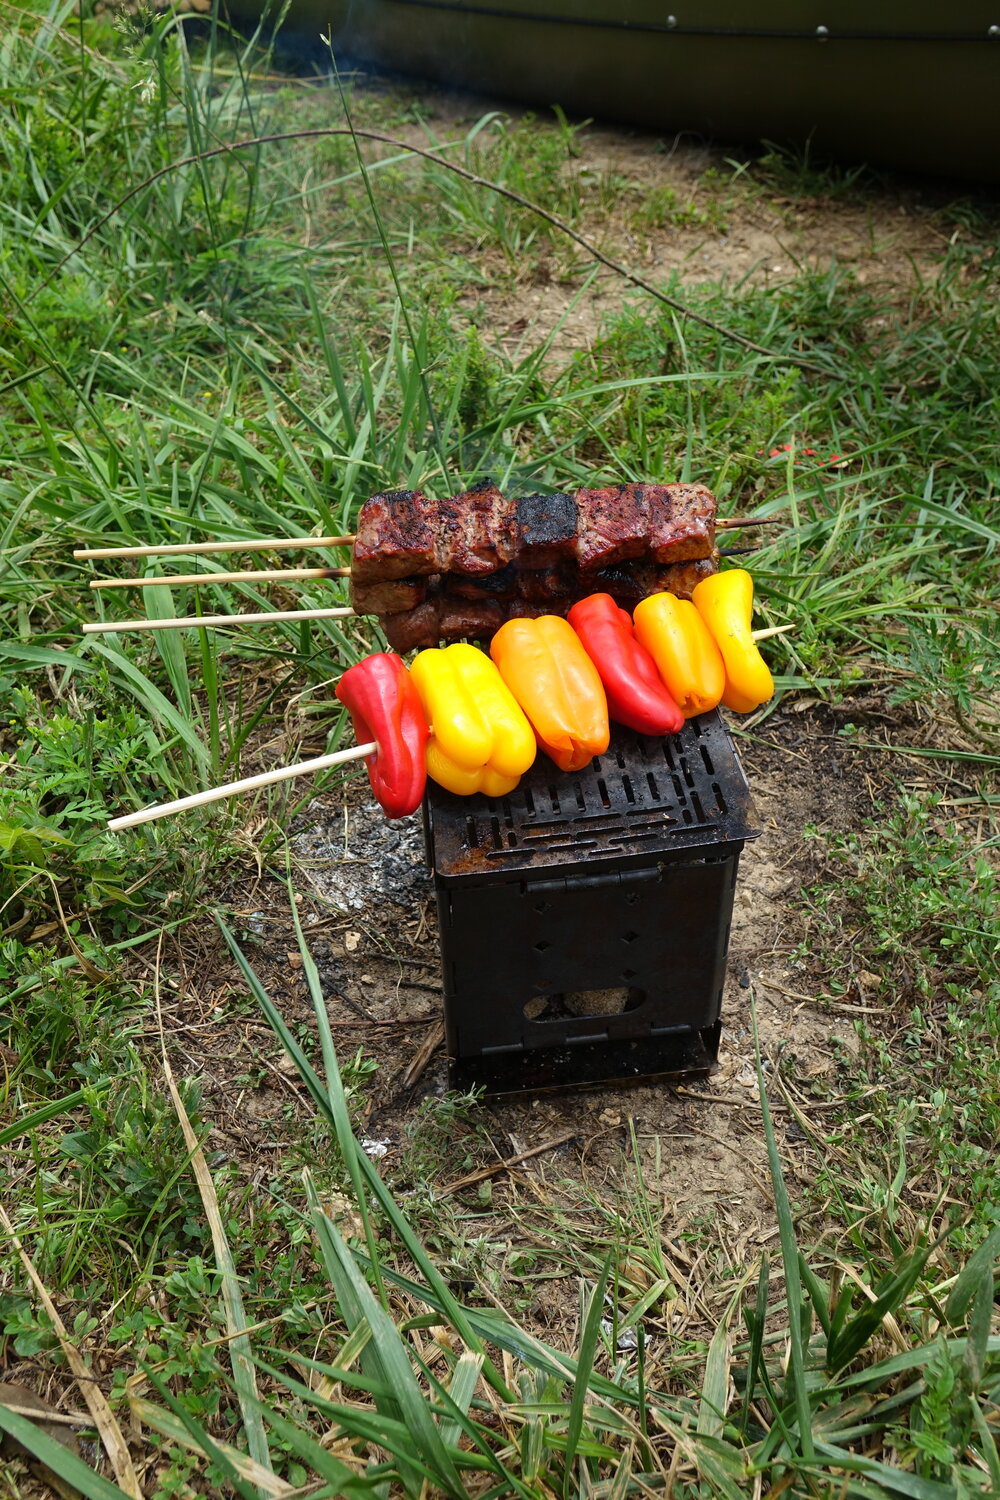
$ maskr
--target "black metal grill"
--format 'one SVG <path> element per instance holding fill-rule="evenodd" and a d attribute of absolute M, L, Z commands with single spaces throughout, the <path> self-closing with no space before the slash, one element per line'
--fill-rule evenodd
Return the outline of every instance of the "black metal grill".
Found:
<path fill-rule="evenodd" d="M 440 924 L 446 1024 L 455 1086 L 483 1085 L 493 1093 L 710 1067 L 716 1054 L 722 985 L 739 853 L 754 832 L 749 788 L 725 725 L 715 711 L 685 724 L 681 734 L 660 739 L 616 729 L 608 752 L 578 774 L 561 774 L 543 754 L 511 795 L 498 799 L 457 797 L 433 786 L 424 805 L 427 848 L 435 878 Z"/>

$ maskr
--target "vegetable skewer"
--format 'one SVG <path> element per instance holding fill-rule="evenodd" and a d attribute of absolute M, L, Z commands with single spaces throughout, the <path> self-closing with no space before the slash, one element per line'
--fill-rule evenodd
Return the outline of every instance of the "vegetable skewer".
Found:
<path fill-rule="evenodd" d="M 114 559 L 163 555 L 174 555 L 178 556 L 247 551 L 305 549 L 344 546 L 352 546 L 356 539 L 355 534 L 346 534 L 342 536 L 258 539 L 153 545 L 117 548 L 85 549 L 74 550 L 73 557 L 78 560 Z M 781 518 L 734 517 L 716 520 L 716 530 L 784 524 Z"/>
<path fill-rule="evenodd" d="M 302 775 L 315 773 L 336 765 L 363 758 L 376 752 L 378 746 L 374 741 L 319 757 L 248 777 L 165 803 L 153 804 L 136 812 L 109 820 L 107 826 L 110 831 L 118 831 L 230 797 L 243 792 L 254 790 Z"/>
<path fill-rule="evenodd" d="M 284 582 L 349 576 L 351 570 L 347 566 L 328 568 L 294 568 L 269 570 L 253 569 L 229 572 L 207 572 L 185 575 L 161 575 L 124 579 L 102 579 L 90 581 L 90 590 L 134 588 L 142 589 L 157 586 L 172 586 L 214 584 L 249 581 L 254 582 L 280 581 Z"/>
<path fill-rule="evenodd" d="M 401 658 L 387 653 L 375 653 L 350 667 L 337 682 L 336 695 L 349 711 L 358 744 L 340 751 L 239 780 L 110 820 L 107 828 L 117 831 L 233 796 L 359 759 L 365 759 L 373 792 L 389 819 L 407 816 L 421 803 L 426 783 L 425 750 L 430 731 L 414 684 Z"/>
<path fill-rule="evenodd" d="M 353 534 L 341 536 L 236 540 L 225 540 L 197 543 L 162 544 L 120 548 L 79 549 L 72 552 L 75 559 L 97 559 L 141 557 L 163 555 L 201 555 L 215 553 L 316 548 L 352 545 L 355 539 Z"/>
<path fill-rule="evenodd" d="M 115 633 L 182 628 L 225 627 L 245 622 L 255 624 L 302 620 L 357 617 L 357 612 L 349 606 L 310 610 L 293 610 L 208 616 L 169 617 L 162 619 L 148 618 L 124 621 L 95 622 L 82 625 L 83 634 Z M 753 639 L 762 639 L 792 630 L 795 626 L 787 625 L 753 633 Z"/>
<path fill-rule="evenodd" d="M 83 634 L 118 633 L 136 631 L 230 626 L 244 622 L 259 624 L 286 621 L 356 617 L 355 609 L 347 606 L 307 610 L 289 610 L 255 613 L 139 619 L 135 620 L 98 622 L 83 624 L 82 629 Z"/>

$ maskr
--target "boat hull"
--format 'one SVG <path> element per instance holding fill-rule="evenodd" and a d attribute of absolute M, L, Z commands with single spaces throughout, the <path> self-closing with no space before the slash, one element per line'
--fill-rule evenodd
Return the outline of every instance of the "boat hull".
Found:
<path fill-rule="evenodd" d="M 336 56 L 536 106 L 560 105 L 571 116 L 615 120 L 670 135 L 687 132 L 706 138 L 797 145 L 841 160 L 1000 183 L 1000 23 L 1000 7 L 962 3 L 942 21 L 941 8 L 922 0 L 873 6 L 866 0 L 819 6 L 788 0 L 761 0 L 752 10 L 737 0 L 702 0 L 691 11 L 668 15 L 666 7 L 640 0 L 616 4 L 614 0 L 498 0 L 483 6 L 452 0 L 292 0 L 286 24 L 313 36 L 330 35 Z M 242 0 L 244 16 L 261 14 L 253 0 Z"/>

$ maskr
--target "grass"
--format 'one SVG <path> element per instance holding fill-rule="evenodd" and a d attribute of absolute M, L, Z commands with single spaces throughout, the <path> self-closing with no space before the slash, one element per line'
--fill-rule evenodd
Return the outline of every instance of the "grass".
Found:
<path fill-rule="evenodd" d="M 0 608 L 0 1133 L 9 1221 L 132 1439 L 146 1494 L 577 1495 L 955 1497 L 999 1491 L 1000 1350 L 993 1305 L 1000 1229 L 995 790 L 998 519 L 996 216 L 980 202 L 941 203 L 939 254 L 903 287 L 874 285 L 834 260 L 770 286 L 658 278 L 658 290 L 708 321 L 698 322 L 615 274 L 523 204 L 393 146 L 355 145 L 341 133 L 201 157 L 229 140 L 345 128 L 344 100 L 330 78 L 272 81 L 268 54 L 212 28 L 199 40 L 162 15 L 78 22 L 69 7 L 6 10 L 0 50 Z M 341 740 L 327 684 L 379 639 L 362 621 L 82 640 L 78 625 L 98 608 L 128 616 L 134 605 L 88 595 L 73 546 L 344 532 L 372 488 L 403 482 L 441 493 L 489 471 L 505 485 L 568 486 L 588 476 L 672 476 L 711 483 L 726 507 L 788 520 L 752 563 L 763 620 L 797 627 L 769 645 L 782 701 L 805 690 L 831 707 L 845 756 L 891 717 L 898 750 L 928 753 L 939 784 L 886 797 L 868 824 L 814 838 L 817 874 L 797 916 L 797 985 L 831 1001 L 859 993 L 875 1018 L 827 1084 L 797 1077 L 794 1058 L 759 1058 L 760 1099 L 794 1120 L 815 1164 L 805 1186 L 765 1113 L 778 1250 L 730 1262 L 704 1222 L 671 1240 L 634 1136 L 612 1188 L 570 1177 L 546 1203 L 504 1199 L 510 1245 L 497 1245 L 490 1186 L 456 1205 L 438 1190 L 482 1161 L 490 1119 L 474 1098 L 444 1097 L 415 1114 L 405 1170 L 383 1178 L 360 1143 L 373 1062 L 339 1057 L 288 875 L 285 829 L 310 791 L 110 837 L 105 817 Z M 717 235 L 748 206 L 799 198 L 861 202 L 865 183 L 771 151 L 758 161 L 718 162 L 684 191 L 586 164 L 586 129 L 566 121 L 488 116 L 459 132 L 417 93 L 361 86 L 347 96 L 356 127 L 415 141 L 552 212 L 614 259 L 659 234 Z M 174 1044 L 171 1017 L 189 1003 L 178 939 L 213 974 L 212 1005 L 198 1022 L 268 1027 L 297 1081 L 266 1167 L 217 1140 L 215 1099 Z M 63 1345 L 8 1239 L 0 1254 L 0 1352 L 36 1383 L 70 1392 Z M 261 968 L 257 888 L 279 890 L 315 1020 L 285 1015 Z M 550 286 L 585 308 L 600 290 L 607 313 L 584 352 L 564 352 L 565 320 L 502 342 L 497 310 Z M 288 593 L 210 581 L 145 593 L 149 613 L 339 602 L 339 582 Z M 0 1425 L 84 1495 L 121 1494 L 115 1481 L 0 1404 Z M 532 1325 L 536 1293 L 572 1281 L 579 1294 L 558 1341 Z M 265 1044 L 242 1054 L 234 1091 L 274 1071 Z M 3 1450 L 0 1492 L 30 1494 L 23 1464 Z M 164 1089 L 162 1055 L 181 1081 Z"/>

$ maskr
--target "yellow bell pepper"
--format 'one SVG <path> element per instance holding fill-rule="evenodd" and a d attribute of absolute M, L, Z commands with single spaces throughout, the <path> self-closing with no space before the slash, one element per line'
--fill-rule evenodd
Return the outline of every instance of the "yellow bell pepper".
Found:
<path fill-rule="evenodd" d="M 746 570 L 734 568 L 710 576 L 697 585 L 692 592 L 693 602 L 721 651 L 725 666 L 725 686 L 721 701 L 734 712 L 749 713 L 774 695 L 773 678 L 752 637 L 753 580 Z"/>
<path fill-rule="evenodd" d="M 610 734 L 607 700 L 600 676 L 570 624 L 558 616 L 547 615 L 536 618 L 514 618 L 505 623 L 495 634 L 489 648 L 502 676 L 529 719 L 541 747 L 563 772 L 583 769 L 596 756 L 607 750 Z"/>
<path fill-rule="evenodd" d="M 426 753 L 426 772 L 436 782 L 459 796 L 481 792 L 493 798 L 511 792 L 535 758 L 537 746 L 530 724 L 490 658 L 471 644 L 457 643 L 447 647 L 423 650 L 415 657 L 409 672 L 432 730 Z"/>
<path fill-rule="evenodd" d="M 720 650 L 693 603 L 666 592 L 649 596 L 636 606 L 633 619 L 636 636 L 651 654 L 666 685 L 686 718 L 704 713 L 717 706 L 722 697 L 725 685 L 725 668 Z"/>

